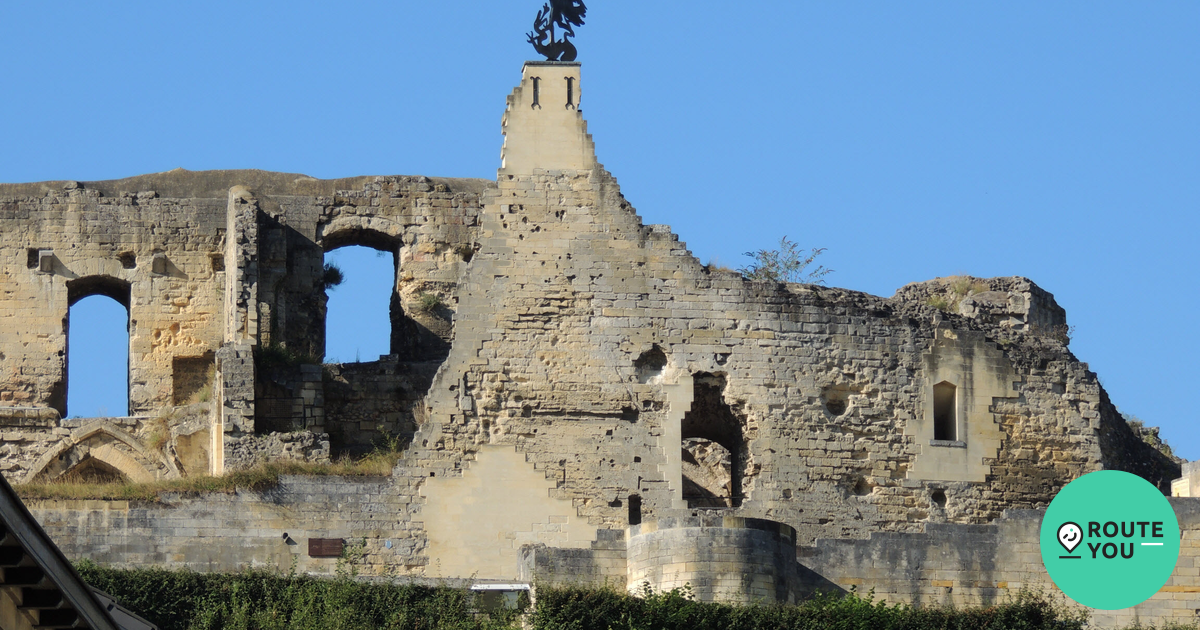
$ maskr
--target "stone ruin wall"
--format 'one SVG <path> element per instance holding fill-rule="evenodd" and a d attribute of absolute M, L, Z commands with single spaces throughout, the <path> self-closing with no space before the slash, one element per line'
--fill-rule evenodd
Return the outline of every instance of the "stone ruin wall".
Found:
<path fill-rule="evenodd" d="M 49 449 L 93 450 L 128 477 L 147 467 L 152 477 L 210 473 L 223 465 L 211 427 L 222 426 L 230 435 L 231 467 L 286 453 L 244 443 L 258 432 L 307 430 L 344 436 L 348 450 L 365 450 L 393 434 L 415 431 L 414 408 L 451 341 L 456 266 L 469 251 L 471 225 L 485 181 L 399 177 L 320 181 L 300 176 L 249 171 L 191 173 L 177 171 L 110 182 L 55 182 L 0 186 L 0 248 L 6 251 L 0 295 L 0 423 L 4 428 L 0 467 L 18 481 L 43 470 L 35 467 Z M 325 293 L 320 285 L 324 250 L 357 243 L 390 250 L 405 270 L 398 275 L 392 360 L 361 386 L 307 388 L 296 361 L 257 372 L 251 359 L 253 346 L 288 349 L 295 356 L 320 358 L 323 354 Z M 106 430 L 84 437 L 72 434 L 65 417 L 68 308 L 79 299 L 98 294 L 115 298 L 130 312 L 129 417 L 98 422 Z M 437 292 L 449 303 L 441 312 L 405 314 L 405 305 L 421 292 Z M 354 365 L 330 369 L 332 381 L 346 383 L 335 373 L 372 370 Z M 326 423 L 323 390 L 330 389 L 335 412 Z M 265 414 L 255 418 L 255 397 L 263 398 Z M 208 405 L 208 421 L 196 421 L 205 412 L 183 406 Z M 316 447 L 315 459 L 328 458 L 328 444 Z M 242 415 L 215 409 L 229 401 Z M 250 451 L 262 451 L 261 457 L 238 458 Z M 295 414 L 270 413 L 284 406 Z"/>
<path fill-rule="evenodd" d="M 1030 305 L 1000 326 L 985 318 L 945 314 L 902 291 L 891 300 L 825 287 L 749 283 L 734 274 L 706 271 L 664 227 L 642 225 L 607 172 L 502 177 L 483 211 L 481 249 L 460 289 L 456 343 L 428 398 L 430 423 L 420 434 L 437 440 L 431 462 L 444 461 L 437 472 L 454 474 L 463 456 L 486 444 L 513 444 L 591 521 L 610 528 L 628 524 L 628 497 L 638 496 L 646 518 L 687 509 L 680 492 L 679 427 L 702 381 L 723 384 L 719 397 L 732 412 L 747 460 L 739 469 L 744 497 L 736 514 L 778 520 L 795 527 L 802 542 L 821 537 L 864 537 L 873 531 L 914 530 L 921 521 L 988 523 L 1004 509 L 1043 506 L 1066 481 L 1101 467 L 1125 469 L 1148 476 L 1161 487 L 1175 474 L 1170 465 L 1134 441 L 1092 374 L 1057 339 L 1026 328 L 1023 313 L 1062 314 L 1049 296 L 1021 278 L 988 280 L 989 293 L 1011 294 Z M 992 450 L 962 469 L 937 461 L 944 453 L 916 428 L 928 423 L 928 402 L 938 361 L 962 372 L 964 362 L 981 375 L 977 390 L 990 394 L 966 413 L 967 443 L 988 442 Z M 659 349 L 667 361 L 654 375 L 639 374 L 638 359 Z M 830 398 L 844 399 L 842 413 L 831 413 Z M 936 489 L 944 491 L 944 506 L 930 499 Z"/>
<path fill-rule="evenodd" d="M 324 483 L 266 500 L 298 508 L 255 521 L 256 508 L 195 530 L 200 514 L 178 520 L 190 498 L 167 498 L 163 506 L 104 506 L 113 513 L 146 512 L 135 521 L 113 521 L 113 533 L 162 550 L 159 526 L 250 548 L 279 533 L 365 539 L 366 573 L 516 579 L 530 545 L 583 552 L 613 538 L 604 532 L 659 519 L 724 517 L 770 520 L 794 528 L 796 546 L 809 547 L 819 539 L 865 539 L 880 532 L 921 532 L 931 524 L 988 524 L 1008 509 L 1042 508 L 1067 481 L 1099 468 L 1128 470 L 1165 489 L 1180 467 L 1133 436 L 1092 373 L 1066 349 L 1066 315 L 1049 294 L 1024 278 L 947 279 L 909 285 L 889 299 L 823 286 L 758 283 L 702 266 L 666 226 L 645 226 L 601 165 L 574 102 L 564 109 L 529 107 L 529 80 L 543 65 L 533 63 L 508 102 L 504 162 L 497 181 L 389 177 L 324 180 L 255 171 L 173 172 L 112 182 L 0 185 L 0 251 L 6 252 L 0 296 L 0 465 L 9 477 L 32 478 L 54 460 L 77 463 L 88 457 L 153 478 L 221 471 L 280 457 L 326 461 L 335 452 L 362 452 L 381 439 L 397 438 L 407 445 L 402 461 L 368 498 L 345 502 Z M 352 243 L 393 251 L 398 263 L 390 354 L 373 363 L 324 367 L 306 362 L 323 354 L 325 297 L 320 285 L 324 251 Z M 129 286 L 131 324 L 130 419 L 64 420 L 66 311 L 73 298 Z M 48 503 L 34 511 L 68 549 L 95 551 L 80 506 Z M 107 561 L 195 564 L 183 556 L 152 550 L 144 557 L 106 553 Z M 444 301 L 433 313 L 414 307 L 418 296 L 429 291 Z M 549 82 L 540 91 L 547 104 L 566 90 Z M 309 500 L 339 506 L 336 520 Z M 952 403 L 938 402 L 937 387 L 950 387 Z"/>

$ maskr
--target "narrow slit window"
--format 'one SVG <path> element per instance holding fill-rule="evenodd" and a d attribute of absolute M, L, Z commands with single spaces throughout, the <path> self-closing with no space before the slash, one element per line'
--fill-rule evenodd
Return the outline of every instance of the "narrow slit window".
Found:
<path fill-rule="evenodd" d="M 630 495 L 628 498 L 628 522 L 629 526 L 642 524 L 642 501 L 640 495 Z"/>
<path fill-rule="evenodd" d="M 567 85 L 567 99 L 566 108 L 575 109 L 574 90 L 574 77 L 566 77 Z"/>
<path fill-rule="evenodd" d="M 540 108 L 540 77 L 531 77 L 533 91 L 532 108 Z"/>
<path fill-rule="evenodd" d="M 948 382 L 943 382 L 934 386 L 934 440 L 953 441 L 958 441 L 956 386 Z"/>

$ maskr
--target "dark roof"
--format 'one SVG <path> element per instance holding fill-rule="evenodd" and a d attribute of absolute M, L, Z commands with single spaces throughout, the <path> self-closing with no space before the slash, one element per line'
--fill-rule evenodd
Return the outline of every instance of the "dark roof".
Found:
<path fill-rule="evenodd" d="M 72 565 L 39 525 L 5 479 L 0 475 L 0 585 L 0 608 L 17 608 L 11 621 L 32 628 L 89 628 L 93 630 L 133 630 L 154 627 L 141 620 L 129 625 L 118 624 L 109 610 L 115 610 L 107 601 L 103 604 L 81 578 Z"/>

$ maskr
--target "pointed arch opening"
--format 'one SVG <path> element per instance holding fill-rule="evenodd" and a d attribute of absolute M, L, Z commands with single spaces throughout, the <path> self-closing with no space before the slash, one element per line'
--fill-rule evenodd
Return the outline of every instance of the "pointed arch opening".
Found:
<path fill-rule="evenodd" d="M 71 480 L 101 482 L 114 481 L 128 481 L 138 483 L 150 482 L 175 470 L 159 456 L 140 445 L 134 437 L 103 420 L 92 420 L 75 430 L 54 448 L 46 452 L 32 465 L 22 483 L 41 481 Z"/>

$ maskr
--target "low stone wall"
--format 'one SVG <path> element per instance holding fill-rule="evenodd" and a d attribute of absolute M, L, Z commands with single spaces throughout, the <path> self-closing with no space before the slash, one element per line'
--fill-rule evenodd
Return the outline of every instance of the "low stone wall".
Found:
<path fill-rule="evenodd" d="M 200 496 L 165 495 L 159 503 L 81 500 L 29 500 L 26 506 L 55 542 L 70 559 L 87 558 L 102 564 L 130 567 L 186 568 L 202 572 L 229 572 L 249 568 L 274 568 L 287 573 L 294 566 L 301 573 L 334 574 L 338 558 L 309 556 L 308 539 L 342 539 L 347 546 L 364 544 L 358 570 L 364 575 L 380 575 L 386 565 L 403 574 L 405 564 L 416 564 L 417 544 L 407 510 L 408 499 L 396 495 L 388 478 L 283 477 L 276 488 L 259 492 L 211 493 Z"/>
<path fill-rule="evenodd" d="M 596 529 L 588 542 L 564 546 L 572 529 L 554 518 L 553 509 L 572 509 L 545 497 L 553 483 L 529 469 L 530 482 L 522 485 L 500 465 L 508 461 L 523 471 L 518 454 L 490 450 L 459 477 L 423 487 L 433 500 L 422 506 L 405 490 L 408 478 L 283 477 L 278 488 L 196 496 L 165 495 L 160 502 L 140 504 L 121 501 L 29 501 L 30 510 L 69 558 L 86 558 L 113 565 L 182 567 L 210 572 L 266 567 L 320 574 L 334 573 L 338 559 L 309 555 L 308 539 L 339 539 L 362 550 L 357 569 L 361 576 L 401 576 L 521 580 L 555 584 L 614 585 L 637 591 L 644 581 L 657 591 L 690 585 L 699 601 L 796 601 L 816 590 L 869 592 L 886 601 L 930 605 L 980 606 L 1002 601 L 1024 589 L 1056 592 L 1041 562 L 1038 540 L 1042 511 L 1012 511 L 988 525 L 927 524 L 921 533 L 875 533 L 868 539 L 821 539 L 811 546 L 795 547 L 795 529 L 778 522 L 713 514 L 659 519 L 622 529 Z M 1152 600 L 1122 611 L 1092 611 L 1093 628 L 1122 628 L 1136 623 L 1195 622 L 1200 602 L 1200 498 L 1172 498 L 1183 533 L 1181 556 L 1171 580 Z M 520 527 L 494 522 L 499 509 L 472 509 L 503 486 L 509 490 L 494 503 L 530 522 Z M 471 539 L 445 526 L 450 522 L 471 523 L 477 534 Z M 511 575 L 500 550 L 515 545 Z M 484 549 L 484 539 L 500 541 L 506 532 L 524 532 Z M 501 484 L 479 485 L 499 478 Z"/>
<path fill-rule="evenodd" d="M 1043 512 L 1039 510 L 1006 511 L 1004 517 L 989 525 L 928 524 L 924 533 L 875 533 L 867 540 L 818 540 L 815 546 L 798 549 L 799 563 L 845 590 L 854 588 L 861 592 L 873 591 L 877 597 L 894 602 L 975 606 L 997 602 L 1025 588 L 1057 593 L 1045 569 L 1040 555 L 1039 534 Z M 1200 597 L 1200 499 L 1171 499 L 1183 534 L 1180 559 L 1170 580 L 1154 597 L 1137 607 L 1116 611 L 1092 610 L 1093 627 L 1101 628 L 1126 627 L 1135 623 L 1160 624 L 1169 621 L 1189 623 L 1197 621 Z"/>
<path fill-rule="evenodd" d="M 587 549 L 549 547 L 543 544 L 523 546 L 520 552 L 520 580 L 556 586 L 603 585 L 625 588 L 627 581 L 627 550 L 626 531 L 621 529 L 602 529 L 597 531 L 597 540 Z"/>

